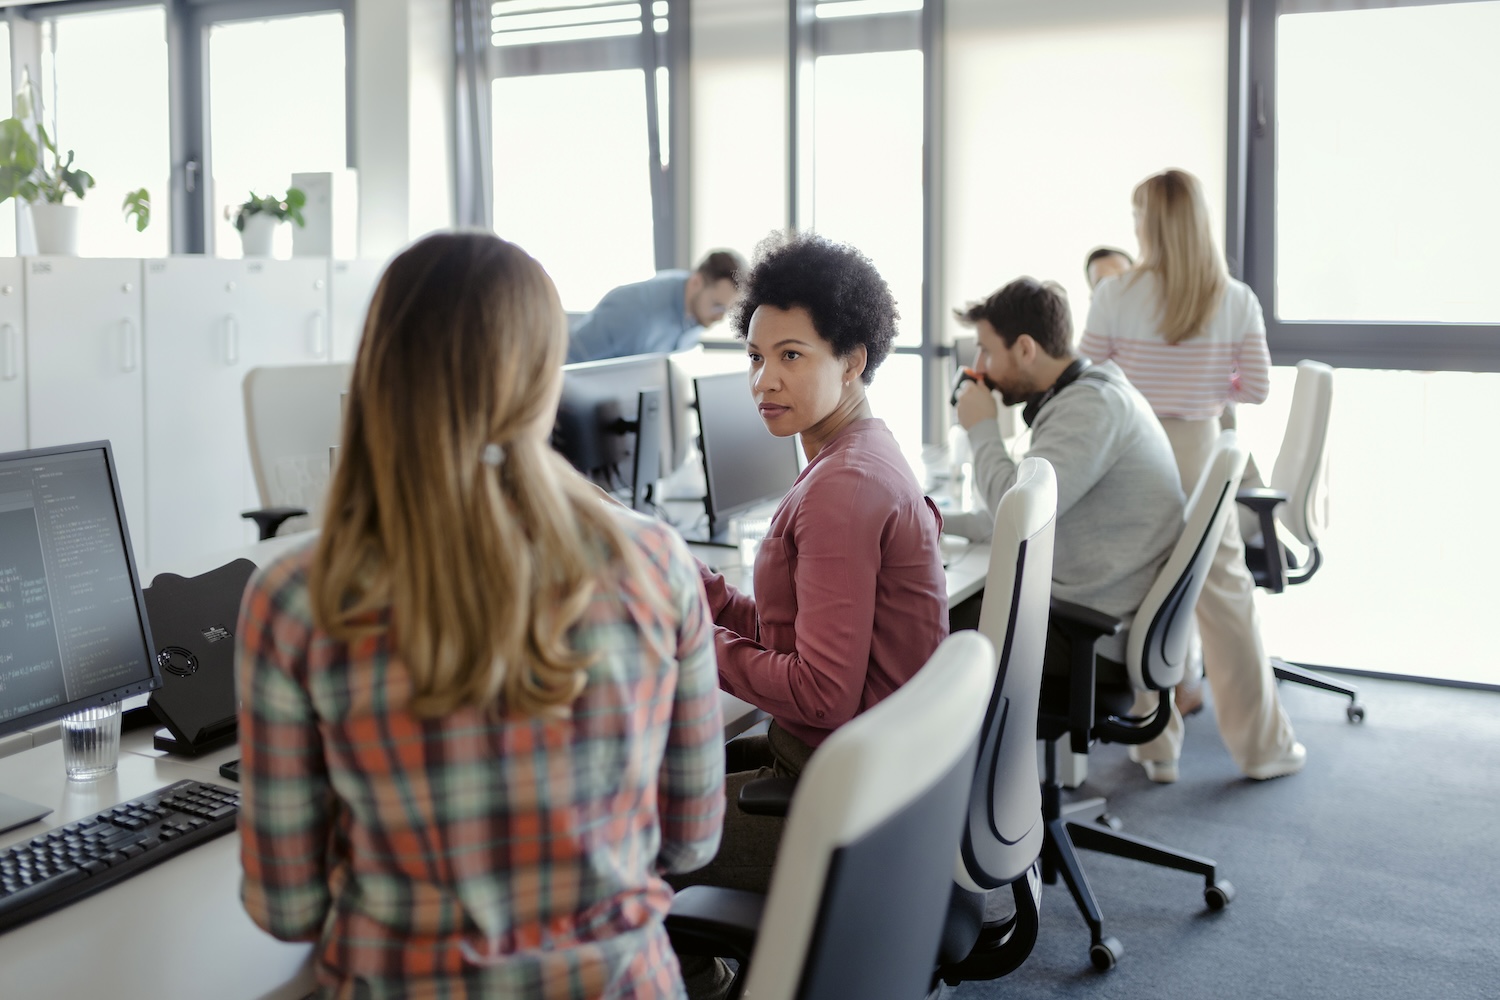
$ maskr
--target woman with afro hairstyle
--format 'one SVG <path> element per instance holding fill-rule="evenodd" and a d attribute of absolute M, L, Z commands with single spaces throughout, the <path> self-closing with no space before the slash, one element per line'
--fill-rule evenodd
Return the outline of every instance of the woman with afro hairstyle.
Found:
<path fill-rule="evenodd" d="M 815 749 L 830 733 L 893 692 L 917 672 L 948 632 L 946 586 L 939 546 L 941 518 L 918 484 L 885 422 L 873 416 L 865 391 L 895 340 L 898 313 L 889 287 L 860 251 L 813 234 L 770 237 L 759 246 L 731 326 L 750 356 L 749 389 L 767 429 L 778 437 L 799 436 L 808 464 L 778 507 L 755 559 L 753 597 L 738 592 L 719 575 L 699 566 L 713 618 L 720 686 L 771 715 L 768 735 L 738 739 L 727 749 L 726 816 L 720 851 L 707 868 L 670 879 L 674 885 L 707 884 L 766 891 L 784 821 L 741 813 L 736 804 L 739 788 L 758 776 L 798 777 Z M 727 967 L 684 955 L 684 975 L 690 997 L 718 997 L 727 989 Z"/>

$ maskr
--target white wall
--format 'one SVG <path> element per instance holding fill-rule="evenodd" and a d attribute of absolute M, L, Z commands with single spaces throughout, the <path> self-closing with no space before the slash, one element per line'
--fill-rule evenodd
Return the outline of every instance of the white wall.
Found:
<path fill-rule="evenodd" d="M 690 255 L 694 263 L 709 249 L 729 246 L 749 257 L 757 241 L 786 223 L 787 20 L 789 7 L 784 0 L 693 0 L 692 19 L 691 238 Z"/>
<path fill-rule="evenodd" d="M 1223 233 L 1227 115 L 1227 12 L 1223 0 L 1078 0 L 1064 4 L 1015 0 L 949 0 L 947 10 L 947 103 L 945 124 L 946 302 L 955 306 L 983 297 L 1022 274 L 1061 281 L 1069 291 L 1076 330 L 1081 331 L 1089 300 L 1082 264 L 1090 247 L 1107 242 L 1136 253 L 1130 198 L 1135 183 L 1161 169 L 1177 166 L 1197 174 L 1204 184 L 1220 241 Z"/>
<path fill-rule="evenodd" d="M 441 0 L 356 0 L 354 16 L 355 84 L 353 95 L 360 192 L 360 257 L 379 258 L 389 256 L 418 235 L 453 224 L 453 41 L 451 5 Z"/>

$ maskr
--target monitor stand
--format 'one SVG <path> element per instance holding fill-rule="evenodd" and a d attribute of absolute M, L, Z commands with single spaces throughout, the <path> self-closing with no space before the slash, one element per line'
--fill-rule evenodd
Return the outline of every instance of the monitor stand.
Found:
<path fill-rule="evenodd" d="M 710 515 L 706 533 L 692 532 L 682 532 L 683 539 L 691 544 L 715 546 L 733 549 L 738 548 L 738 543 L 729 539 L 729 519 L 715 520 Z M 703 501 L 707 510 L 708 498 L 704 496 Z"/>
<path fill-rule="evenodd" d="M 0 792 L 0 833 L 32 823 L 53 812 L 52 808 L 29 802 L 5 794 Z"/>

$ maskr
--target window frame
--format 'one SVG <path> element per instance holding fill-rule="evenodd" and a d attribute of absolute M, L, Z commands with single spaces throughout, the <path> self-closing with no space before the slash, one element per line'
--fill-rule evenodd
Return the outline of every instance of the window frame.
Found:
<path fill-rule="evenodd" d="M 1279 318 L 1275 296 L 1276 275 L 1275 230 L 1276 182 L 1276 49 L 1277 19 L 1281 14 L 1474 2 L 1483 0 L 1231 0 L 1229 23 L 1229 128 L 1226 254 L 1233 272 L 1248 284 L 1262 303 L 1272 361 L 1281 366 L 1312 357 L 1338 367 L 1382 369 L 1500 372 L 1500 324 L 1351 321 L 1289 321 Z"/>
<path fill-rule="evenodd" d="M 642 69 L 646 91 L 646 124 L 649 154 L 648 169 L 653 221 L 653 257 L 656 271 L 693 266 L 687 258 L 691 228 L 689 192 L 690 66 L 691 0 L 669 0 L 666 32 L 655 32 L 652 0 L 641 0 L 641 34 L 498 47 L 490 43 L 488 32 L 483 33 L 483 52 L 478 37 L 472 37 L 473 56 L 480 61 L 486 85 L 499 78 L 626 69 Z M 461 95 L 460 106 L 467 109 L 459 130 L 476 133 L 464 141 L 457 186 L 468 216 L 493 229 L 494 207 L 490 181 L 494 166 L 489 133 L 487 86 L 479 93 Z M 668 112 L 666 158 L 663 162 L 657 69 L 668 70 Z M 465 14 L 476 25 L 489 23 L 491 0 L 459 0 L 474 6 Z M 471 26 L 464 39 L 480 34 Z"/>
<path fill-rule="evenodd" d="M 787 219 L 789 229 L 802 230 L 811 226 L 815 151 L 813 147 L 814 63 L 819 56 L 917 50 L 923 54 L 923 187 L 921 335 L 920 345 L 892 347 L 892 354 L 922 357 L 922 441 L 929 445 L 943 443 L 951 417 L 947 404 L 947 386 L 952 344 L 940 341 L 947 327 L 942 300 L 944 199 L 942 189 L 944 0 L 925 0 L 921 10 L 824 19 L 816 18 L 817 0 L 789 0 Z M 737 341 L 722 346 L 739 350 Z"/>

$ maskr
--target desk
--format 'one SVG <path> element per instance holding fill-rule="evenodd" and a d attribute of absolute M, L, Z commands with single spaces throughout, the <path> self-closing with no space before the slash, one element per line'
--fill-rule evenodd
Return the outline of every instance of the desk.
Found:
<path fill-rule="evenodd" d="M 312 945 L 279 942 L 255 926 L 240 905 L 239 837 L 233 831 L 49 915 L 0 934 L 0 966 L 4 997 L 70 998 L 101 994 L 120 1000 L 214 996 L 296 1000 L 313 991 Z M 0 847 L 27 840 L 47 830 L 185 778 L 232 785 L 218 775 L 217 766 L 240 755 L 234 745 L 190 760 L 153 750 L 149 728 L 122 733 L 120 761 L 116 774 L 90 783 L 69 783 L 64 776 L 61 743 L 55 740 L 0 759 L 0 790 L 55 809 L 41 821 L 0 835 Z M 988 565 L 988 546 L 956 547 L 945 543 L 950 607 L 982 588 Z M 209 570 L 241 554 L 261 563 L 301 541 L 295 538 L 275 539 L 182 568 L 189 575 Z M 762 719 L 763 713 L 729 694 L 720 694 L 727 739 Z M 739 565 L 738 549 L 708 548 L 699 551 L 722 567 L 733 583 L 749 585 L 749 568 Z"/>

